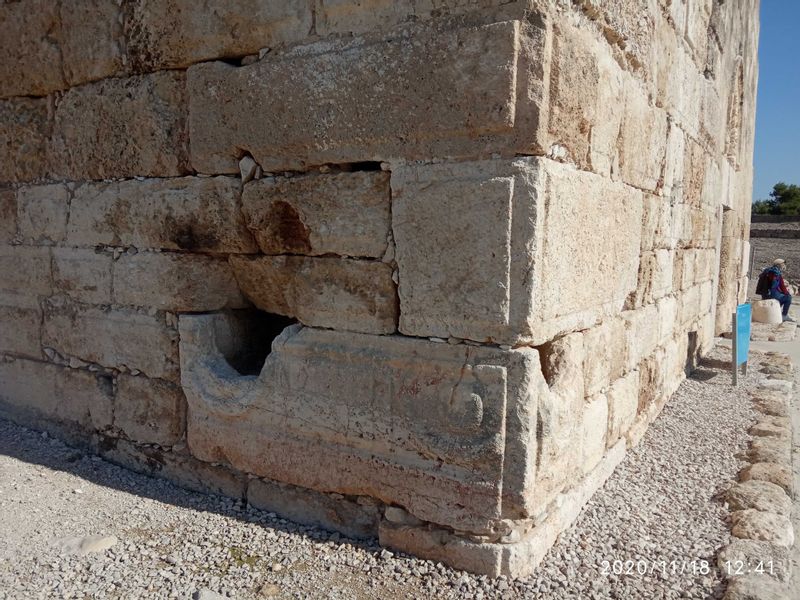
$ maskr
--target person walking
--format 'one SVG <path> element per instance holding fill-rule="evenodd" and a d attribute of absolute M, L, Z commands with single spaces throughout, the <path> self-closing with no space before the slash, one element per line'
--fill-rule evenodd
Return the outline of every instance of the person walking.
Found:
<path fill-rule="evenodd" d="M 759 277 L 758 288 L 757 292 L 761 295 L 762 299 L 776 299 L 780 304 L 782 309 L 783 321 L 795 322 L 795 320 L 788 315 L 792 300 L 792 296 L 789 291 L 788 287 L 783 276 L 786 269 L 786 262 L 779 258 L 774 261 L 772 266 L 764 269 Z"/>

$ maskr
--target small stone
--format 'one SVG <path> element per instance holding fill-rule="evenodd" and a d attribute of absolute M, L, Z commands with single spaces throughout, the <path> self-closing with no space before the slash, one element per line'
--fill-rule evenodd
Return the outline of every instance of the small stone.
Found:
<path fill-rule="evenodd" d="M 207 588 L 202 588 L 194 593 L 192 597 L 195 600 L 227 600 L 226 597 Z"/>
<path fill-rule="evenodd" d="M 239 162 L 239 166 L 242 182 L 243 183 L 247 183 L 254 178 L 257 166 L 258 166 L 255 160 L 250 156 L 244 156 Z"/>
<path fill-rule="evenodd" d="M 387 506 L 384 515 L 387 521 L 398 524 L 405 525 L 419 525 L 423 522 L 418 519 L 400 507 L 391 506 Z"/>
<path fill-rule="evenodd" d="M 82 537 L 78 536 L 65 538 L 56 541 L 56 545 L 61 549 L 62 554 L 67 555 L 71 555 L 84 556 L 91 553 L 95 553 L 104 552 L 118 543 L 117 536 L 90 535 Z"/>
<path fill-rule="evenodd" d="M 269 583 L 265 583 L 259 590 L 259 596 L 264 597 L 272 597 L 277 596 L 281 593 L 281 588 L 274 584 Z"/>
<path fill-rule="evenodd" d="M 731 516 L 734 524 L 732 531 L 733 536 L 740 538 L 766 541 L 783 546 L 792 546 L 794 542 L 794 534 L 791 522 L 787 517 L 773 513 L 765 512 L 752 509 L 733 512 Z"/>

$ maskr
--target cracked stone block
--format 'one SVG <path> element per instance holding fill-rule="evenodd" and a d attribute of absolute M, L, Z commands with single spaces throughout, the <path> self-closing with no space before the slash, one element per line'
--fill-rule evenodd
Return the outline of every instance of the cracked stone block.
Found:
<path fill-rule="evenodd" d="M 86 183 L 76 188 L 72 199 L 67 231 L 67 241 L 69 245 L 94 247 L 98 245 L 131 246 L 141 249 L 179 250 L 206 253 L 245 253 L 258 251 L 252 236 L 247 229 L 238 204 L 239 180 L 227 177 L 204 178 L 185 177 L 169 179 L 151 179 L 124 181 L 109 183 Z"/>
<path fill-rule="evenodd" d="M 527 152 L 536 145 L 540 88 L 528 64 L 542 60 L 544 30 L 516 21 L 446 29 L 441 26 L 412 25 L 390 37 L 368 36 L 305 45 L 241 68 L 217 61 L 196 65 L 188 69 L 189 112 L 192 165 L 200 173 L 237 173 L 242 150 L 248 152 L 267 171 L 302 170 L 306 165 L 489 154 L 496 151 Z"/>
<path fill-rule="evenodd" d="M 345 172 L 331 175 L 326 174 L 287 178 L 266 178 L 245 185 L 242 197 L 243 210 L 246 216 L 248 227 L 253 233 L 262 252 L 266 254 L 299 254 L 315 256 L 329 254 L 351 257 L 381 258 L 387 250 L 391 216 L 389 172 Z"/>
<path fill-rule="evenodd" d="M 253 257 L 231 256 L 229 260 L 243 294 L 261 310 L 294 318 L 307 325 L 368 333 L 388 334 L 396 331 L 397 305 L 395 287 L 391 277 L 392 268 L 383 262 L 333 258 L 293 256 L 261 256 Z"/>
<path fill-rule="evenodd" d="M 48 163 L 51 174 L 57 178 L 77 180 L 119 178 L 139 176 L 152 177 L 168 177 L 189 174 L 187 113 L 186 106 L 186 78 L 184 72 L 164 71 L 155 74 L 122 78 L 112 78 L 70 89 L 56 104 L 52 135 L 48 150 Z"/>
<path fill-rule="evenodd" d="M 227 57 L 235 57 L 258 53 L 260 49 L 293 42 L 309 36 L 312 29 L 311 3 L 304 0 L 211 0 L 199 8 L 193 0 L 135 0 L 126 6 L 125 30 L 129 57 L 133 70 L 144 71 L 172 68 L 183 68 L 198 62 Z"/>

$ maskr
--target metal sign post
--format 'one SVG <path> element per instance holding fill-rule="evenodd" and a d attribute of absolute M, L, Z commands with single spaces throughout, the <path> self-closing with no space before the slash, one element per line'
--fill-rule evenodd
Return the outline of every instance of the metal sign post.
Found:
<path fill-rule="evenodd" d="M 751 331 L 751 304 L 743 304 L 738 306 L 732 317 L 732 382 L 734 386 L 738 386 L 738 377 L 739 365 L 744 365 L 743 370 L 743 375 L 747 377 L 747 369 Z"/>

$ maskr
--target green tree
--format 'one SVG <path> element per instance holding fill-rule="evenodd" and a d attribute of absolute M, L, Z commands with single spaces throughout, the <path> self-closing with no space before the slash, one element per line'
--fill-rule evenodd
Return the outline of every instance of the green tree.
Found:
<path fill-rule="evenodd" d="M 752 209 L 753 214 L 794 215 L 800 215 L 800 186 L 793 184 L 787 184 L 782 181 L 774 185 L 773 189 L 770 193 L 770 198 L 753 202 Z"/>

